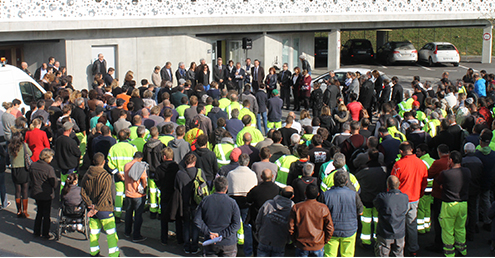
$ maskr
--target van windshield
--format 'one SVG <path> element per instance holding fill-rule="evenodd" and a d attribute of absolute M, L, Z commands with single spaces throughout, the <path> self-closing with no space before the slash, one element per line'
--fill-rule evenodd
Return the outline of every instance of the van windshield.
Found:
<path fill-rule="evenodd" d="M 19 83 L 20 91 L 22 96 L 23 102 L 27 105 L 43 98 L 43 94 L 33 83 L 29 82 L 21 82 Z"/>

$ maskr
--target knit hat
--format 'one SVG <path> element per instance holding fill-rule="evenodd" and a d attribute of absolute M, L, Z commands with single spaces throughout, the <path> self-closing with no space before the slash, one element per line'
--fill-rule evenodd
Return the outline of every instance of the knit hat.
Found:
<path fill-rule="evenodd" d="M 236 162 L 238 162 L 239 158 L 239 157 L 242 153 L 242 152 L 239 148 L 235 148 L 234 151 L 233 149 L 230 155 L 230 160 Z"/>

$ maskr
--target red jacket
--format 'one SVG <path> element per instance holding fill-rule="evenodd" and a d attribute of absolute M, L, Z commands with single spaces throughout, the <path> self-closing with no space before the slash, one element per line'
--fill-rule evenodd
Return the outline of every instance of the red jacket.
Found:
<path fill-rule="evenodd" d="M 416 157 L 417 156 L 412 154 L 401 158 L 401 159 L 394 164 L 391 174 L 397 176 L 400 181 L 399 189 L 402 193 L 407 194 L 409 198 L 409 202 L 413 202 L 418 201 L 423 194 L 425 189 L 427 185 L 428 169 L 423 161 Z"/>
<path fill-rule="evenodd" d="M 28 145 L 33 154 L 31 157 L 32 161 L 35 162 L 39 160 L 39 156 L 41 152 L 44 148 L 50 148 L 50 145 L 47 137 L 46 132 L 43 131 L 37 128 L 34 129 L 26 132 L 25 141 Z"/>
<path fill-rule="evenodd" d="M 303 97 L 310 97 L 311 89 L 311 76 L 306 76 L 308 77 L 303 77 L 301 81 L 300 90 L 300 96 Z M 306 83 L 307 84 L 306 87 L 309 86 L 309 89 L 307 90 L 303 90 L 303 86 L 304 88 Z"/>
<path fill-rule="evenodd" d="M 449 155 L 447 154 L 448 155 L 444 155 L 437 160 L 433 162 L 431 166 L 428 171 L 428 178 L 433 179 L 434 179 L 433 183 L 432 194 L 433 197 L 441 199 L 442 194 L 442 190 L 436 179 L 440 174 L 442 171 L 450 169 L 449 168 Z"/>

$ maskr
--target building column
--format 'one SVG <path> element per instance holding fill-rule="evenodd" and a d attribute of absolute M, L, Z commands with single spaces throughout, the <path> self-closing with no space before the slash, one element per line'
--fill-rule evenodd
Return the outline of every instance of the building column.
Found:
<path fill-rule="evenodd" d="M 482 55 L 482 59 L 481 63 L 491 63 L 492 59 L 493 35 L 492 30 L 493 32 L 493 25 L 489 25 L 483 28 L 483 38 Z M 486 39 L 489 38 L 489 40 Z"/>
<path fill-rule="evenodd" d="M 387 43 L 387 35 L 388 31 L 386 30 L 378 30 L 380 31 L 376 31 L 376 49 L 380 48 L 382 46 Z"/>
<path fill-rule="evenodd" d="M 340 67 L 340 58 L 341 42 L 340 29 L 335 29 L 328 33 L 328 62 L 327 67 L 328 65 L 328 70 L 332 70 L 339 69 Z"/>

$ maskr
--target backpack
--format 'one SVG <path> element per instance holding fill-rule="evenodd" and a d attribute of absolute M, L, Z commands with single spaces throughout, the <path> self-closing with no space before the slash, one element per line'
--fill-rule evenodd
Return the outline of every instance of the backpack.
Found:
<path fill-rule="evenodd" d="M 350 139 L 350 137 L 345 140 L 352 146 L 353 150 L 354 149 L 350 157 L 348 165 L 349 169 L 352 169 L 353 171 L 356 169 L 353 164 L 353 162 L 359 154 L 364 153 L 366 152 L 367 142 L 366 138 L 363 135 L 362 137 L 364 138 L 363 143 L 362 145 L 358 147 L 354 146 L 354 145 Z"/>
<path fill-rule="evenodd" d="M 197 149 L 196 145 L 197 139 L 199 135 L 200 129 L 198 128 L 195 138 L 192 142 L 191 145 L 191 151 L 195 151 Z"/>
<path fill-rule="evenodd" d="M 473 113 L 472 116 L 473 116 L 475 125 L 480 124 L 488 125 L 484 116 L 481 114 L 477 112 L 475 113 Z"/>
<path fill-rule="evenodd" d="M 203 199 L 205 197 L 211 194 L 209 190 L 208 186 L 205 180 L 203 179 L 202 174 L 202 170 L 198 168 L 197 174 L 193 180 L 193 190 L 192 196 L 194 203 L 198 204 L 199 205 Z"/>

